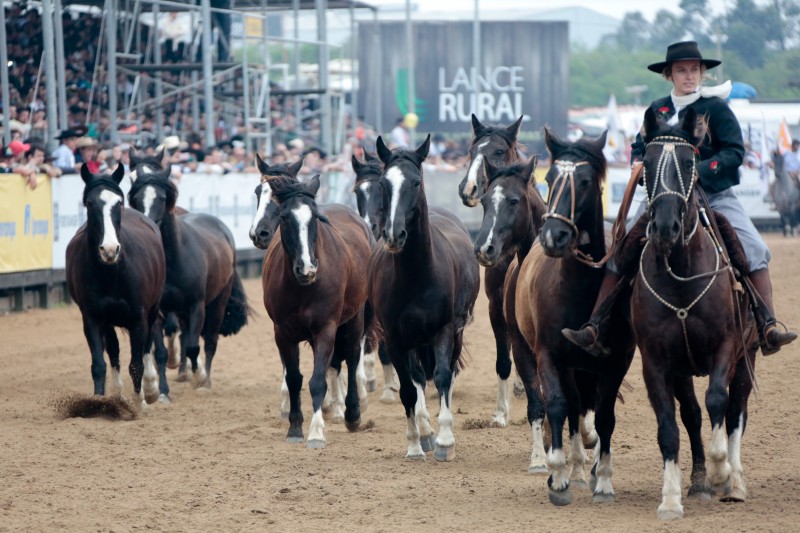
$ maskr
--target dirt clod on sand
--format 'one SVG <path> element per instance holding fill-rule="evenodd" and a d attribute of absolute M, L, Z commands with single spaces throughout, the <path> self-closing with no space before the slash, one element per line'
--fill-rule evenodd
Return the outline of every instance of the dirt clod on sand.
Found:
<path fill-rule="evenodd" d="M 110 420 L 121 420 L 126 421 L 135 420 L 138 416 L 137 411 L 128 400 L 120 396 L 92 396 L 76 393 L 68 393 L 53 400 L 56 416 L 61 419 L 74 418 L 104 418 Z"/>

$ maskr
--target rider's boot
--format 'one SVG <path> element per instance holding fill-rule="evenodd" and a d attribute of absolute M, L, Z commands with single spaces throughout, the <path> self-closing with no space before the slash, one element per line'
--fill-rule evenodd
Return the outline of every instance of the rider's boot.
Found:
<path fill-rule="evenodd" d="M 611 313 L 614 304 L 626 281 L 620 274 L 607 269 L 604 276 L 591 317 L 587 323 L 577 330 L 573 330 L 566 328 L 562 329 L 562 334 L 570 341 L 596 357 L 606 357 L 611 354 L 606 337 L 608 332 Z"/>
<path fill-rule="evenodd" d="M 759 338 L 762 354 L 766 356 L 778 352 L 782 346 L 793 342 L 797 337 L 796 333 L 789 331 L 780 331 L 777 327 L 778 322 L 775 316 L 772 294 L 772 287 L 768 269 L 764 268 L 751 272 L 748 278 L 758 293 L 761 301 L 752 302 L 759 333 Z"/>

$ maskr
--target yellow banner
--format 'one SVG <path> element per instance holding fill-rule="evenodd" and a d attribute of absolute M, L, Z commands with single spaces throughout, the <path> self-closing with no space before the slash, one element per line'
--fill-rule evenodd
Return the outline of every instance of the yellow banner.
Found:
<path fill-rule="evenodd" d="M 53 244 L 52 227 L 52 200 L 50 179 L 44 175 L 37 176 L 37 188 L 33 190 L 27 186 L 24 178 L 15 174 L 0 174 L 0 273 L 5 273 L 52 268 L 52 248 Z"/>

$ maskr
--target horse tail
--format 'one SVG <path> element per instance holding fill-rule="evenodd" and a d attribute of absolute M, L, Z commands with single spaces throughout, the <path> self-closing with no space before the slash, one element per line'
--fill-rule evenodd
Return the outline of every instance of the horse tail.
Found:
<path fill-rule="evenodd" d="M 633 385 L 625 379 L 623 379 L 620 388 L 617 392 L 617 397 L 622 404 L 625 404 L 623 393 L 622 395 L 621 389 L 625 389 L 626 392 L 630 392 L 634 390 Z"/>
<path fill-rule="evenodd" d="M 224 336 L 228 336 L 238 333 L 243 326 L 247 324 L 248 317 L 253 312 L 248 303 L 241 279 L 234 267 L 234 275 L 233 284 L 230 296 L 226 305 L 223 321 L 220 327 L 219 333 Z"/>

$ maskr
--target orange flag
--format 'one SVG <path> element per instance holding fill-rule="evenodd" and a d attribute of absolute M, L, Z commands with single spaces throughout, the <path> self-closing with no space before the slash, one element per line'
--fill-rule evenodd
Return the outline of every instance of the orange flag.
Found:
<path fill-rule="evenodd" d="M 792 136 L 788 125 L 784 118 L 780 125 L 777 140 L 776 142 L 779 153 L 783 154 L 791 152 Z"/>

